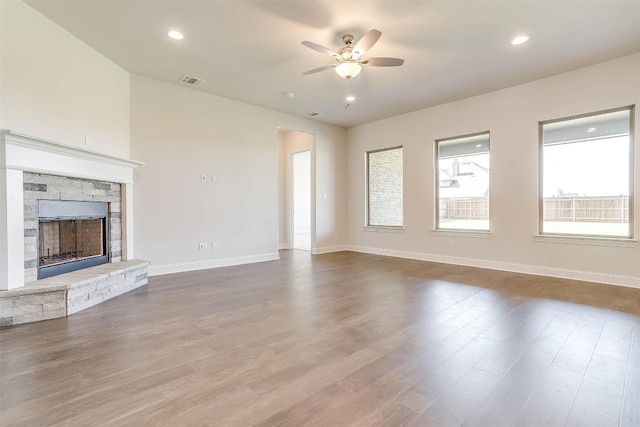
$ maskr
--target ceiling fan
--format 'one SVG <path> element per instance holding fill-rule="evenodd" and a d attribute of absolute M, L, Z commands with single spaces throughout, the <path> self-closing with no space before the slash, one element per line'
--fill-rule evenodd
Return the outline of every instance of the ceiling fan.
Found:
<path fill-rule="evenodd" d="M 404 63 L 403 59 L 383 57 L 363 58 L 363 56 L 380 38 L 382 33 L 379 30 L 373 29 L 366 33 L 353 47 L 352 45 L 354 38 L 352 34 L 347 34 L 342 37 L 345 46 L 335 52 L 330 49 L 315 43 L 304 40 L 302 44 L 321 53 L 326 54 L 332 57 L 336 60 L 336 64 L 328 65 L 316 68 L 301 73 L 307 75 L 333 68 L 339 76 L 347 80 L 358 75 L 363 65 L 387 67 L 400 66 Z"/>

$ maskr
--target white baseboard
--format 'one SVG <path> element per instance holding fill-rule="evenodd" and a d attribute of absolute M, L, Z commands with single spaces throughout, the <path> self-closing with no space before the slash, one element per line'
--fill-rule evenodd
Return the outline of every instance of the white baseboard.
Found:
<path fill-rule="evenodd" d="M 640 288 L 640 277 L 616 275 L 556 268 L 523 264 L 477 259 L 404 251 L 347 245 L 344 249 L 350 251 L 417 260 L 474 267 L 519 273 L 552 277 L 600 283 L 636 288 Z"/>
<path fill-rule="evenodd" d="M 640 277 L 616 275 L 581 271 L 514 263 L 423 253 L 347 245 L 332 246 L 312 249 L 312 254 L 322 254 L 343 251 L 350 251 L 440 263 L 467 266 L 519 273 L 553 277 L 630 287 L 640 289 Z M 268 261 L 279 260 L 279 253 L 269 253 L 248 256 L 179 263 L 156 266 L 152 264 L 149 268 L 149 276 L 153 276 L 167 274 L 229 266 Z"/>
<path fill-rule="evenodd" d="M 334 246 L 323 247 L 317 248 L 312 248 L 311 253 L 315 255 L 330 253 L 343 251 L 347 250 L 347 246 L 345 245 L 336 245 Z"/>
<path fill-rule="evenodd" d="M 279 253 L 267 253 L 265 254 L 261 254 L 238 257 L 227 258 L 206 260 L 163 265 L 150 265 L 149 268 L 148 275 L 152 276 L 191 271 L 224 267 L 268 261 L 279 260 Z"/>

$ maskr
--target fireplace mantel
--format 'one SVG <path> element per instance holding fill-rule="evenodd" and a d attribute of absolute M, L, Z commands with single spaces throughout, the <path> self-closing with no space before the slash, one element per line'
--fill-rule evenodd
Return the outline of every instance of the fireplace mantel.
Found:
<path fill-rule="evenodd" d="M 0 167 L 38 173 L 42 173 L 72 177 L 132 184 L 133 180 L 133 169 L 145 163 L 100 153 L 83 148 L 37 138 L 9 131 L 2 130 L 2 144 L 0 156 Z"/>
<path fill-rule="evenodd" d="M 122 189 L 122 260 L 133 259 L 133 169 L 145 163 L 113 156 L 69 145 L 28 136 L 3 129 L 0 133 L 0 237 L 0 266 L 0 291 L 24 286 L 24 239 L 23 172 L 29 172 L 119 183 Z"/>

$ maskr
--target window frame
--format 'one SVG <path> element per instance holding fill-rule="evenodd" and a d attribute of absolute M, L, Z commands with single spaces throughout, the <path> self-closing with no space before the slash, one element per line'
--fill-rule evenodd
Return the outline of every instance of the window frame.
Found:
<path fill-rule="evenodd" d="M 558 118 L 540 121 L 538 123 L 538 232 L 537 236 L 543 238 L 575 239 L 580 240 L 590 239 L 597 240 L 607 240 L 634 241 L 635 230 L 634 213 L 634 191 L 635 135 L 635 104 Z M 628 232 L 627 236 L 611 235 L 580 234 L 564 233 L 555 233 L 545 232 L 543 227 L 544 219 L 544 133 L 544 126 L 550 124 L 601 115 L 622 111 L 628 111 L 629 115 L 629 149 L 628 164 L 629 170 L 628 183 L 629 187 Z"/>
<path fill-rule="evenodd" d="M 404 148 L 402 144 L 398 146 L 389 147 L 378 149 L 365 151 L 365 225 L 365 229 L 373 230 L 392 231 L 404 230 Z M 403 183 L 402 193 L 403 198 L 402 202 L 403 206 L 402 223 L 401 225 L 395 225 L 391 226 L 387 225 L 379 225 L 371 224 L 370 219 L 371 219 L 370 192 L 370 154 L 380 153 L 386 151 L 397 150 L 398 149 L 402 149 L 402 161 Z"/>
<path fill-rule="evenodd" d="M 487 234 L 491 233 L 491 204 L 490 200 L 491 190 L 491 174 L 489 171 L 489 227 L 486 229 L 471 229 L 445 228 L 441 227 L 440 222 L 440 170 L 439 166 L 440 154 L 440 143 L 454 140 L 474 137 L 479 136 L 487 135 L 489 140 L 489 158 L 491 163 L 491 134 L 490 130 L 482 131 L 465 134 L 449 137 L 436 139 L 434 143 L 434 171 L 435 175 L 434 186 L 434 231 L 438 232 L 455 233 L 459 233 L 472 235 Z"/>

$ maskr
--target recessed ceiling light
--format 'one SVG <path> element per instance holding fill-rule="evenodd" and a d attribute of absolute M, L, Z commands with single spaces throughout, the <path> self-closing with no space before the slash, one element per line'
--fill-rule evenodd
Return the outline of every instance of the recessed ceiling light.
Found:
<path fill-rule="evenodd" d="M 482 146 L 482 144 L 478 144 L 477 143 L 476 148 L 481 148 Z"/>
<path fill-rule="evenodd" d="M 177 40 L 181 40 L 185 37 L 184 36 L 181 32 L 173 30 L 167 33 L 170 38 Z"/>
<path fill-rule="evenodd" d="M 352 102 L 350 101 L 355 101 L 356 98 L 354 97 L 356 96 L 350 95 L 346 97 L 346 101 Z"/>
<path fill-rule="evenodd" d="M 522 36 L 515 37 L 511 42 L 512 45 L 520 45 L 527 42 L 530 38 L 529 36 L 525 35 L 520 35 Z"/>
<path fill-rule="evenodd" d="M 597 128 L 595 127 L 591 127 L 586 130 L 587 133 L 591 133 L 597 130 Z"/>

